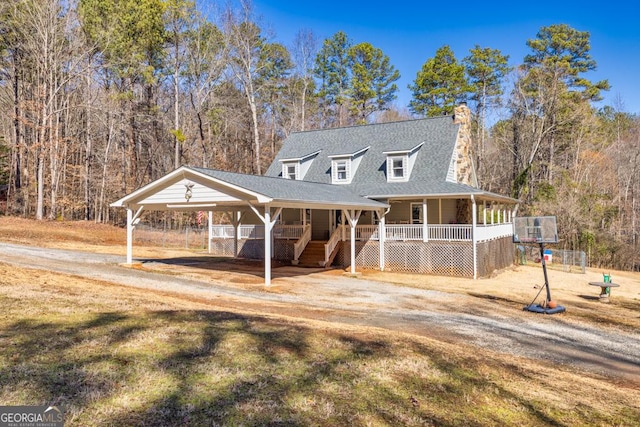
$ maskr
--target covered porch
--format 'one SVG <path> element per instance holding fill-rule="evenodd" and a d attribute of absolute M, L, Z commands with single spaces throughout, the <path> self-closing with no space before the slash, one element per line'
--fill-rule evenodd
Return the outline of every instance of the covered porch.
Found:
<path fill-rule="evenodd" d="M 253 249 L 259 259 L 264 259 L 265 286 L 271 284 L 271 260 L 274 256 L 275 242 L 283 240 L 291 241 L 293 249 L 293 258 L 304 249 L 311 238 L 311 225 L 306 223 L 287 226 L 281 223 L 281 216 L 284 209 L 297 210 L 313 209 L 340 212 L 354 231 L 362 212 L 378 212 L 378 216 L 388 208 L 387 204 L 360 197 L 343 188 L 337 188 L 329 185 L 234 173 L 184 166 L 111 204 L 112 207 L 124 207 L 127 211 L 127 264 L 133 264 L 133 231 L 140 220 L 140 216 L 144 210 L 163 211 L 208 211 L 209 221 L 209 246 L 216 239 L 228 238 L 234 242 L 234 256 L 238 255 L 239 241 L 254 240 Z M 230 224 L 217 227 L 211 223 L 215 211 L 227 213 Z M 244 224 L 243 220 L 249 218 L 256 220 L 254 224 Z M 351 272 L 355 273 L 355 250 L 354 252 Z M 355 232 L 353 232 L 352 246 L 355 246 Z M 330 253 L 335 251 L 335 247 L 330 249 Z"/>
<path fill-rule="evenodd" d="M 361 260 L 356 265 L 367 268 L 396 269 L 403 264 L 406 271 L 442 274 L 445 269 L 427 267 L 442 265 L 437 253 L 449 253 L 450 264 L 464 265 L 462 275 L 476 278 L 494 267 L 502 268 L 509 264 L 512 257 L 511 252 L 512 221 L 517 208 L 512 199 L 501 200 L 487 196 L 481 197 L 466 194 L 466 198 L 437 198 L 417 200 L 412 199 L 389 202 L 390 207 L 385 210 L 363 212 L 355 226 L 345 213 L 337 210 L 313 212 L 323 217 L 322 222 L 311 218 L 309 210 L 283 210 L 280 221 L 274 225 L 273 234 L 276 258 L 297 264 L 307 245 L 321 245 L 323 249 L 312 266 L 329 266 L 337 258 L 339 265 L 352 265 L 351 256 Z M 244 248 L 251 245 L 251 239 L 264 239 L 264 226 L 259 224 L 211 224 L 210 248 L 214 253 L 239 256 L 239 245 Z M 503 253 L 499 261 L 487 262 L 487 258 L 495 257 L 491 252 Z M 415 256 L 416 251 L 423 251 L 429 255 L 419 257 Z M 249 250 L 240 255 L 251 257 Z M 353 246 L 347 246 L 346 242 L 354 242 Z M 229 249 L 233 240 L 233 252 Z M 465 220 L 469 223 L 454 223 Z M 461 270 L 453 268 L 446 271 Z"/>

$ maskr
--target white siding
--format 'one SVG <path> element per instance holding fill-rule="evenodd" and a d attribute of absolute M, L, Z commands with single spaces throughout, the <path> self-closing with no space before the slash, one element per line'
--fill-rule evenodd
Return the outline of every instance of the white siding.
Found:
<path fill-rule="evenodd" d="M 188 203 L 212 203 L 219 202 L 240 201 L 241 199 L 234 197 L 222 192 L 188 180 L 184 179 L 163 189 L 143 200 L 138 203 L 142 205 L 149 204 L 178 203 L 187 203 L 187 200 L 185 196 L 187 188 L 186 185 L 192 184 L 191 191 L 191 197 Z"/>
<path fill-rule="evenodd" d="M 456 156 L 457 154 L 455 150 L 454 151 L 451 158 L 449 167 L 446 179 L 446 181 L 455 183 L 456 181 L 457 183 L 456 168 Z"/>

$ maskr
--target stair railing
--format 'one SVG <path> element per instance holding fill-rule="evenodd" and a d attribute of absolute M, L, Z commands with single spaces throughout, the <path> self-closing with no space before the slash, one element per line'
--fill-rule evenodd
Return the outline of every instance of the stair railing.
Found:
<path fill-rule="evenodd" d="M 323 266 L 325 266 L 334 250 L 338 244 L 341 239 L 342 233 L 342 226 L 338 226 L 333 232 L 328 241 L 324 246 L 325 250 L 325 255 L 324 262 Z"/>
<path fill-rule="evenodd" d="M 295 242 L 294 247 L 294 261 L 298 261 L 300 257 L 307 245 L 311 239 L 311 225 L 307 223 L 304 227 L 303 233 L 300 238 Z"/>

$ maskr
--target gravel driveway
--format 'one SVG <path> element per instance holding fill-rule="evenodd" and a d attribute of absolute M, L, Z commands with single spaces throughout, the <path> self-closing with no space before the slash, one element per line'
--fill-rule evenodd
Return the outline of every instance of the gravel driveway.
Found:
<path fill-rule="evenodd" d="M 135 269 L 120 265 L 125 259 L 120 256 L 0 243 L 0 261 L 11 265 L 76 275 L 136 287 L 179 293 L 233 305 L 256 308 L 267 312 L 293 314 L 299 317 L 404 331 L 454 342 L 460 339 L 495 351 L 571 365 L 597 373 L 622 378 L 640 384 L 640 334 L 611 327 L 598 326 L 569 319 L 563 316 L 549 316 L 526 313 L 500 303 L 467 295 L 391 285 L 359 278 L 313 273 L 278 279 L 285 284 L 278 292 L 261 287 L 249 288 L 235 285 L 230 281 L 209 281 Z"/>

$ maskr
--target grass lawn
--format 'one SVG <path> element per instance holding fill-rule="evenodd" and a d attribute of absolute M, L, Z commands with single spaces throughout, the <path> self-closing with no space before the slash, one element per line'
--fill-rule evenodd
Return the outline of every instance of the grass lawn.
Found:
<path fill-rule="evenodd" d="M 239 312 L 230 312 L 202 302 L 193 302 L 176 295 L 161 294 L 35 270 L 20 270 L 0 264 L 0 401 L 1 405 L 50 404 L 62 405 L 67 411 L 65 426 L 110 425 L 464 425 L 638 425 L 640 392 L 624 384 L 616 384 L 608 379 L 526 359 L 497 354 L 474 347 L 374 329 Z"/>

